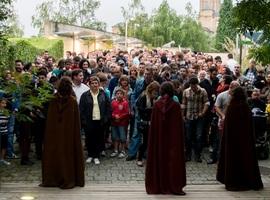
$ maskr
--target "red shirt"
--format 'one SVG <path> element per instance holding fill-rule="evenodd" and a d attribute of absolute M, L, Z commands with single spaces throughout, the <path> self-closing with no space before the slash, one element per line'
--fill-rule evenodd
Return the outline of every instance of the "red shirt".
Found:
<path fill-rule="evenodd" d="M 112 106 L 112 125 L 115 126 L 128 126 L 129 122 L 129 104 L 127 100 L 123 99 L 122 101 L 118 101 L 117 99 L 114 99 L 111 104 Z"/>

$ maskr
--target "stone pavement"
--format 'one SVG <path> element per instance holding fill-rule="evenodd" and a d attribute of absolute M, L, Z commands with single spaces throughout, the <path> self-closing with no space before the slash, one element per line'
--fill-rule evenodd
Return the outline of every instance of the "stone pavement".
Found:
<path fill-rule="evenodd" d="M 144 184 L 144 168 L 140 167 L 136 165 L 135 161 L 125 161 L 125 159 L 112 158 L 106 157 L 101 159 L 101 164 L 97 166 L 92 163 L 90 164 L 86 164 L 85 174 L 86 184 Z M 0 165 L 0 183 L 34 183 L 38 184 L 41 180 L 41 165 L 40 161 L 35 160 L 35 164 L 32 166 L 21 166 L 19 163 L 19 159 L 15 160 L 11 160 L 11 166 L 6 166 Z M 202 163 L 197 163 L 193 161 L 186 163 L 187 179 L 187 185 L 198 185 L 200 184 L 209 185 L 217 184 L 217 181 L 215 180 L 216 170 L 216 165 L 207 165 L 206 162 L 208 155 L 204 154 Z M 266 160 L 260 161 L 260 165 L 262 177 L 264 183 L 270 183 L 270 159 Z"/>

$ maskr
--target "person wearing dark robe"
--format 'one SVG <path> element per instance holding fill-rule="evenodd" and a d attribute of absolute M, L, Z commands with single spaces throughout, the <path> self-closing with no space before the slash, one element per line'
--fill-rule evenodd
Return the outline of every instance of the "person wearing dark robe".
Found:
<path fill-rule="evenodd" d="M 183 188 L 186 184 L 185 156 L 184 153 L 184 130 L 180 104 L 173 100 L 174 92 L 173 86 L 171 82 L 166 82 L 161 85 L 160 95 L 161 93 L 161 98 L 154 104 L 149 131 L 148 151 L 146 168 L 145 181 L 146 192 L 149 194 L 166 194 L 185 195 Z"/>
<path fill-rule="evenodd" d="M 263 188 L 263 185 L 256 156 L 255 141 L 255 137 L 252 120 L 252 114 L 247 102 L 247 98 L 246 93 L 243 88 L 237 86 L 232 92 L 232 97 L 226 112 L 224 124 L 224 129 L 221 142 L 221 150 L 220 157 L 218 165 L 217 174 L 217 180 L 223 184 L 225 184 L 225 188 L 230 191 L 258 190 Z"/>
<path fill-rule="evenodd" d="M 58 91 L 50 103 L 47 118 L 46 128 L 44 138 L 44 144 L 42 162 L 42 182 L 40 186 L 47 187 L 58 187 L 62 189 L 69 189 L 78 186 L 83 187 L 85 183 L 84 176 L 84 165 L 83 150 L 81 142 L 80 129 L 80 123 L 79 110 L 76 98 L 73 94 L 71 78 L 66 77 L 62 77 L 59 84 Z"/>

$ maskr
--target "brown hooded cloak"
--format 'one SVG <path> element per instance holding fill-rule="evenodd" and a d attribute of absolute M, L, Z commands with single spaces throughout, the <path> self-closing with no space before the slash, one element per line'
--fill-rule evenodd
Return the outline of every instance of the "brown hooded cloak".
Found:
<path fill-rule="evenodd" d="M 186 184 L 186 172 L 185 168 L 184 145 L 184 135 L 183 122 L 181 112 L 180 104 L 173 101 L 172 98 L 167 97 L 163 97 L 155 103 L 153 108 L 151 120 L 151 124 L 149 130 L 149 136 L 147 160 L 145 181 L 146 191 L 149 194 L 182 194 L 182 189 Z"/>
<path fill-rule="evenodd" d="M 80 129 L 80 122 L 78 106 L 75 98 L 71 96 L 66 98 L 61 97 L 57 94 L 50 104 L 47 117 L 47 121 L 44 139 L 44 144 L 42 164 L 42 182 L 41 186 L 48 187 L 58 187 L 65 189 L 72 188 L 76 186 L 84 186 L 84 164 L 83 151 L 81 142 Z"/>
<path fill-rule="evenodd" d="M 255 143 L 255 137 L 252 122 L 252 115 L 247 103 L 245 102 L 240 102 L 232 99 L 228 107 L 226 114 L 224 125 L 224 131 L 222 136 L 221 145 L 221 150 L 219 164 L 218 162 L 217 179 L 218 181 L 224 184 L 227 190 L 237 191 L 254 189 L 255 190 L 262 189 L 263 185 L 261 179 L 258 163 L 256 156 Z"/>

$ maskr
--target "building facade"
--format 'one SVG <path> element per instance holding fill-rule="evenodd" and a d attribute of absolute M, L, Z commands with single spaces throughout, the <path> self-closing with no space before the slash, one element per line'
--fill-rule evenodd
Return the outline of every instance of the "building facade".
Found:
<path fill-rule="evenodd" d="M 202 25 L 205 30 L 211 33 L 215 34 L 217 29 L 219 17 L 219 13 L 221 5 L 221 0 L 200 0 L 200 6 L 199 17 L 199 21 Z"/>
<path fill-rule="evenodd" d="M 71 51 L 79 53 L 83 52 L 86 53 L 97 50 L 106 50 L 114 48 L 126 49 L 125 44 L 125 37 L 118 34 L 104 31 L 100 31 L 79 26 L 61 23 L 50 21 L 46 21 L 44 24 L 44 29 L 43 36 L 50 39 L 62 39 L 64 43 L 64 51 Z M 136 38 L 128 37 L 127 40 L 127 49 L 137 48 L 141 48 L 144 46 L 144 42 Z"/>

